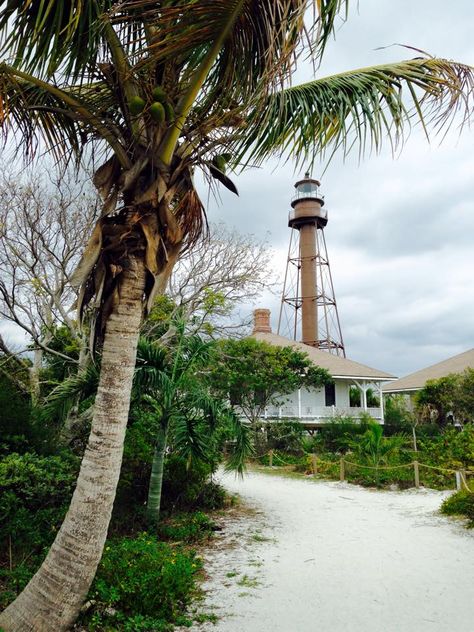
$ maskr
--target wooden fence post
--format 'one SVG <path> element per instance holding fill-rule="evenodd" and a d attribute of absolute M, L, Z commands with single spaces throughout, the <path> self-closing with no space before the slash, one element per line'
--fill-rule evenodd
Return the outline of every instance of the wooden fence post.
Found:
<path fill-rule="evenodd" d="M 273 467 L 273 449 L 272 449 L 270 450 L 269 451 L 269 467 Z"/>
<path fill-rule="evenodd" d="M 461 472 L 459 471 L 455 471 L 455 475 L 456 489 L 457 491 L 461 490 L 462 487 L 461 482 Z"/>
<path fill-rule="evenodd" d="M 316 476 L 318 473 L 317 459 L 317 455 L 314 453 L 311 455 L 311 459 L 313 476 Z"/>
<path fill-rule="evenodd" d="M 413 463 L 414 469 L 414 473 L 415 487 L 418 488 L 420 487 L 419 472 L 419 465 L 418 461 L 415 460 Z"/>
<path fill-rule="evenodd" d="M 340 459 L 340 481 L 343 482 L 345 481 L 345 474 L 344 459 L 342 456 Z"/>

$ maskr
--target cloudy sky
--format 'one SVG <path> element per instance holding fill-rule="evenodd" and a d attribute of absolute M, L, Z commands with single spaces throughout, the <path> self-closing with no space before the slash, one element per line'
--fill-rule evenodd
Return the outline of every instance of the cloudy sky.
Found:
<path fill-rule="evenodd" d="M 357 156 L 344 162 L 337 155 L 321 179 L 330 221 L 325 232 L 347 356 L 366 364 L 401 376 L 474 347 L 474 180 L 474 128 L 464 130 L 462 137 L 454 130 L 442 143 L 434 136 L 428 144 L 420 129 L 413 130 L 402 151 L 394 160 L 388 147 L 379 155 L 367 156 L 359 165 Z M 396 43 L 411 45 L 438 56 L 474 64 L 474 3 L 470 0 L 454 0 L 448 5 L 441 0 L 361 0 L 353 2 L 348 21 L 340 25 L 335 40 L 329 45 L 321 75 L 412 57 L 416 54 L 397 47 L 375 50 Z M 289 237 L 287 215 L 295 181 L 302 175 L 290 165 L 269 163 L 235 178 L 241 197 L 222 191 L 221 202 L 209 201 L 209 220 L 220 221 L 263 239 L 268 231 L 275 254 L 275 269 L 283 280 Z M 263 296 L 260 306 L 271 308 L 273 327 L 277 323 L 279 297 Z M 311 70 L 302 66 L 298 80 L 311 79 Z"/>

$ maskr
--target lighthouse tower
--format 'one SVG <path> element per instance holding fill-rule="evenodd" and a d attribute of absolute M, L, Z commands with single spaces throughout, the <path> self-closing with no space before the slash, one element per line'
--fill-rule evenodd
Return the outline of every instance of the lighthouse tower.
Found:
<path fill-rule="evenodd" d="M 311 178 L 308 172 L 303 179 L 295 183 L 295 194 L 291 203 L 293 209 L 289 214 L 288 224 L 291 230 L 290 242 L 277 333 L 340 356 L 345 357 L 345 351 L 335 297 L 324 232 L 328 219 L 327 211 L 324 207 L 324 197 L 319 193 L 320 181 Z"/>

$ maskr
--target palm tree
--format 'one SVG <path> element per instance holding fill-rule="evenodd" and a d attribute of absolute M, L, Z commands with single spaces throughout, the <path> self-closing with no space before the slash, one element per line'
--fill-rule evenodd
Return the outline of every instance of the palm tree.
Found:
<path fill-rule="evenodd" d="M 247 433 L 238 418 L 226 403 L 212 395 L 203 378 L 203 373 L 208 367 L 214 343 L 204 341 L 197 335 L 186 335 L 184 321 L 174 320 L 174 341 L 167 341 L 167 349 L 145 338 L 141 338 L 139 343 L 135 386 L 158 420 L 158 427 L 148 493 L 147 512 L 150 523 L 155 526 L 159 519 L 165 455 L 166 448 L 171 444 L 176 452 L 191 460 L 209 461 L 214 457 L 212 445 L 217 429 L 223 425 L 230 426 L 236 445 L 227 467 L 242 472 L 245 459 L 250 454 L 250 444 Z"/>
<path fill-rule="evenodd" d="M 104 200 L 102 216 L 96 225 L 75 278 L 81 289 L 79 307 L 82 315 L 88 306 L 97 307 L 96 330 L 99 341 L 103 338 L 101 373 L 90 438 L 69 512 L 41 568 L 15 602 L 0 616 L 0 626 L 7 630 L 64 630 L 74 621 L 91 582 L 102 553 L 119 475 L 143 304 L 149 307 L 155 294 L 163 289 L 179 253 L 193 244 L 205 228 L 203 208 L 193 184 L 194 169 L 200 168 L 229 188 L 236 189 L 224 171 L 226 163 L 257 163 L 274 154 L 292 156 L 307 164 L 326 149 L 379 146 L 384 134 L 395 144 L 414 119 L 442 126 L 459 109 L 468 114 L 473 84 L 473 70 L 465 65 L 424 56 L 404 62 L 362 69 L 287 88 L 298 56 L 309 42 L 309 52 L 316 64 L 321 59 L 336 19 L 348 0 L 185 0 L 47 0 L 16 0 L 0 3 L 0 49 L 4 60 L 0 64 L 0 124 L 6 138 L 15 133 L 20 148 L 30 158 L 46 143 L 61 163 L 80 158 L 89 143 L 94 149 L 95 169 L 94 182 Z M 310 28 L 304 16 L 308 7 L 316 7 Z"/>
<path fill-rule="evenodd" d="M 397 435 L 390 437 L 383 437 L 383 427 L 376 422 L 370 421 L 366 432 L 356 439 L 349 442 L 349 444 L 354 450 L 361 460 L 370 465 L 370 467 L 375 469 L 376 485 L 379 485 L 379 466 L 389 463 L 391 457 L 397 454 L 405 442 L 405 437 L 402 435 Z"/>

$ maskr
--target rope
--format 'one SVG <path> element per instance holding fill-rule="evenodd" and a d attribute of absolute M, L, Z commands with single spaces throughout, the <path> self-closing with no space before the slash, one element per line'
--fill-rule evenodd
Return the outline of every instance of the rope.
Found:
<path fill-rule="evenodd" d="M 388 466 L 374 466 L 364 465 L 352 462 L 345 459 L 341 459 L 344 463 L 360 469 L 379 470 L 389 470 L 409 468 L 413 468 L 415 461 L 407 464 Z M 456 474 L 457 470 L 429 465 L 424 463 L 418 462 L 418 466 L 451 474 Z M 317 456 L 317 463 L 332 466 L 337 466 L 341 461 L 326 461 Z M 295 463 L 289 462 L 280 457 L 277 453 L 273 452 L 273 459 L 278 461 L 284 465 L 296 465 Z M 252 457 L 258 459 L 266 456 L 270 456 L 270 450 L 258 456 Z M 474 476 L 474 471 L 465 470 L 464 472 L 465 476 Z"/>
<path fill-rule="evenodd" d="M 385 470 L 400 469 L 409 467 L 413 467 L 413 463 L 393 466 L 372 466 L 357 464 L 343 459 L 343 462 L 349 465 L 352 465 L 363 469 L 380 470 Z"/>
<path fill-rule="evenodd" d="M 279 455 L 274 453 L 273 456 L 274 459 L 277 459 L 282 463 L 286 465 L 297 465 L 294 463 L 288 462 L 283 460 Z"/>
<path fill-rule="evenodd" d="M 424 467 L 430 469 L 437 470 L 450 473 L 453 474 L 455 474 L 457 470 L 450 469 L 437 466 L 433 466 L 422 463 L 419 463 L 419 466 Z"/>

